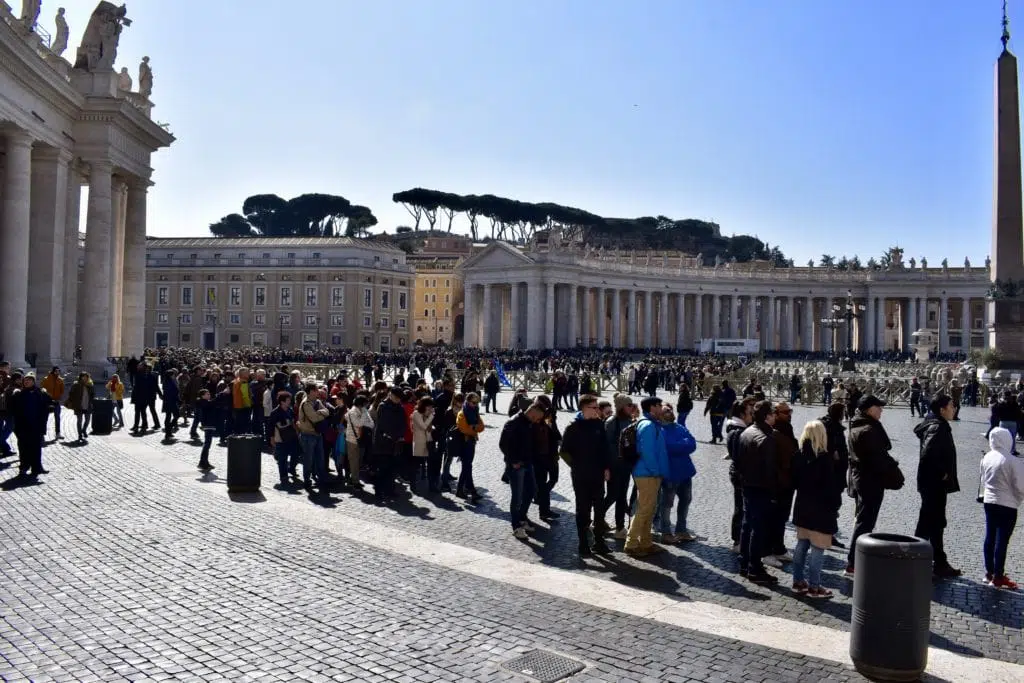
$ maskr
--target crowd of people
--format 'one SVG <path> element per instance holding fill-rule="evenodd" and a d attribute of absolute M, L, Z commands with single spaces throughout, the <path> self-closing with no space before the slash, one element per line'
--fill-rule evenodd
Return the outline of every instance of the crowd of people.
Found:
<path fill-rule="evenodd" d="M 856 540 L 874 529 L 887 490 L 901 489 L 905 481 L 880 418 L 885 401 L 836 386 L 820 419 L 809 421 L 797 435 L 789 402 L 771 402 L 753 381 L 738 392 L 725 380 L 715 381 L 707 395 L 693 395 L 712 378 L 736 368 L 735 359 L 651 355 L 638 364 L 616 354 L 576 351 L 551 354 L 511 354 L 502 359 L 471 351 L 346 356 L 344 360 L 360 368 L 320 382 L 283 363 L 273 366 L 235 350 L 218 353 L 164 350 L 130 362 L 125 383 L 115 374 L 104 388 L 115 404 L 115 426 L 124 427 L 123 402 L 134 404 L 133 433 L 164 430 L 164 441 L 176 441 L 178 429 L 189 427 L 189 438 L 201 445 L 198 469 L 213 470 L 209 455 L 215 439 L 224 447 L 232 435 L 256 436 L 276 459 L 280 488 L 360 491 L 368 483 L 378 504 L 394 502 L 402 485 L 426 497 L 453 494 L 472 506 L 482 502 L 472 476 L 476 447 L 489 413 L 496 413 L 502 364 L 553 373 L 545 392 L 530 398 L 524 389 L 513 393 L 499 442 L 511 495 L 509 515 L 514 538 L 525 539 L 537 528 L 530 511 L 545 523 L 559 517 L 550 500 L 562 467 L 568 467 L 574 494 L 580 558 L 612 552 L 608 539 L 622 540 L 625 554 L 641 558 L 698 538 L 688 526 L 697 444 L 686 424 L 697 397 L 711 423 L 711 443 L 724 443 L 734 497 L 731 533 L 739 574 L 755 584 L 776 584 L 779 577 L 768 570 L 792 565 L 792 590 L 816 599 L 832 596 L 821 580 L 823 552 L 842 545 L 836 537 L 843 496 L 853 497 L 856 512 L 845 573 L 855 574 Z M 18 373 L 0 365 L 0 449 L 9 457 L 8 436 L 17 436 L 20 477 L 45 475 L 41 456 L 51 413 L 60 439 L 60 408 L 75 412 L 78 440 L 86 441 L 97 389 L 88 373 L 80 373 L 68 389 L 58 367 L 37 384 L 34 373 Z M 1021 412 L 1011 391 L 994 406 L 989 451 L 982 461 L 978 497 L 985 507 L 985 581 L 999 588 L 1016 589 L 1005 568 L 1007 548 L 1024 494 L 1024 461 L 1016 457 L 1014 443 Z M 960 399 L 932 393 L 915 432 L 921 445 L 916 484 L 921 501 L 915 534 L 933 544 L 935 578 L 959 577 L 943 550 L 947 495 L 959 491 L 956 446 L 949 423 L 956 420 Z M 613 372 L 627 374 L 629 388 L 606 401 L 597 395 L 593 376 Z M 792 550 L 785 546 L 785 528 L 792 520 L 798 539 Z M 675 407 L 664 402 L 657 391 L 679 392 Z M 560 409 L 572 417 L 560 427 Z"/>

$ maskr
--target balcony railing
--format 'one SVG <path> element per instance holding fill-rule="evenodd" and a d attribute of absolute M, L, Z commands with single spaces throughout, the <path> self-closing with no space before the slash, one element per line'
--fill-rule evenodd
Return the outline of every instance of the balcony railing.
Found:
<path fill-rule="evenodd" d="M 147 268 L 186 267 L 190 268 L 211 267 L 245 267 L 268 268 L 284 267 L 293 268 L 297 267 L 360 268 L 375 270 L 385 270 L 398 273 L 413 274 L 413 267 L 407 264 L 378 261 L 371 259 L 351 257 L 316 258 L 196 258 L 156 258 L 149 256 L 146 262 Z"/>

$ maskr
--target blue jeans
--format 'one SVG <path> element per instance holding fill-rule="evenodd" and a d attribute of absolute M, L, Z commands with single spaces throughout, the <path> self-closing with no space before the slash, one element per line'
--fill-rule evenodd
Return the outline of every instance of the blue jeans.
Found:
<path fill-rule="evenodd" d="M 677 416 L 676 422 L 681 425 L 685 426 L 687 418 L 691 411 L 682 411 Z"/>
<path fill-rule="evenodd" d="M 983 545 L 983 550 L 986 572 L 996 577 L 1005 576 L 1005 564 L 1009 542 L 1017 521 L 1017 509 L 996 504 L 986 503 L 984 507 L 986 522 L 986 527 Z"/>
<path fill-rule="evenodd" d="M 681 534 L 687 531 L 688 510 L 692 499 L 692 478 L 679 483 L 662 481 L 661 496 L 658 527 L 662 534 L 672 534 L 671 512 L 674 500 L 678 501 L 677 506 L 675 530 L 675 534 Z"/>
<path fill-rule="evenodd" d="M 793 555 L 793 583 L 803 581 L 805 576 L 805 561 L 810 550 L 810 559 L 807 565 L 807 580 L 810 586 L 817 587 L 821 585 L 821 573 L 824 557 L 824 549 L 812 546 L 809 539 L 802 539 L 797 542 Z"/>
<path fill-rule="evenodd" d="M 724 414 L 711 414 L 710 417 L 712 436 L 713 441 L 721 440 L 724 438 L 722 432 L 725 419 Z"/>
<path fill-rule="evenodd" d="M 81 441 L 86 439 L 91 420 L 91 412 L 78 412 L 76 415 L 78 437 Z"/>
<path fill-rule="evenodd" d="M 62 408 L 59 402 L 55 402 L 53 405 L 53 411 L 55 426 L 55 431 L 58 438 L 61 434 L 61 412 Z"/>
<path fill-rule="evenodd" d="M 762 560 L 767 539 L 767 534 L 775 508 L 772 503 L 771 495 L 769 490 L 745 487 L 743 491 L 744 515 L 741 528 L 740 549 L 740 570 L 756 575 L 766 573 Z"/>
<path fill-rule="evenodd" d="M 276 443 L 274 447 L 274 454 L 278 467 L 280 480 L 281 484 L 287 484 L 289 473 L 294 470 L 297 464 L 299 453 L 298 442 L 292 441 L 284 443 Z"/>
<path fill-rule="evenodd" d="M 0 453 L 9 454 L 14 451 L 8 443 L 8 439 L 12 435 L 14 426 L 14 419 L 8 416 L 0 417 Z"/>
<path fill-rule="evenodd" d="M 505 468 L 511 489 L 511 502 L 510 507 L 511 523 L 514 531 L 525 523 L 528 515 L 528 511 L 535 494 L 536 484 L 535 475 L 532 465 L 528 464 L 515 468 L 510 465 Z"/>
<path fill-rule="evenodd" d="M 461 463 L 460 473 L 457 484 L 457 492 L 462 492 L 467 495 L 471 495 L 475 494 L 475 490 L 472 467 L 475 454 L 476 439 L 468 439 L 463 446 L 460 459 Z"/>
<path fill-rule="evenodd" d="M 324 482 L 326 478 L 323 440 L 320 434 L 304 434 L 299 434 L 302 458 L 303 474 L 303 479 L 307 484 L 313 478 L 320 482 Z"/>
<path fill-rule="evenodd" d="M 204 444 L 201 451 L 200 463 L 200 467 L 210 464 L 208 458 L 213 439 L 216 436 L 217 430 L 209 427 L 203 427 L 204 437 Z"/>

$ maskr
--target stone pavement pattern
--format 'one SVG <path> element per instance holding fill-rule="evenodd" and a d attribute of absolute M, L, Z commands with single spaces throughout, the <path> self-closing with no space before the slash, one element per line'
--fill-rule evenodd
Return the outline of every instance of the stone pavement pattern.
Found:
<path fill-rule="evenodd" d="M 486 425 L 474 464 L 474 478 L 488 499 L 478 507 L 466 506 L 453 497 L 440 499 L 415 496 L 395 508 L 377 508 L 343 492 L 333 494 L 331 503 L 347 513 L 510 558 L 589 573 L 632 586 L 740 609 L 844 630 L 848 629 L 852 607 L 852 583 L 842 576 L 846 551 L 827 553 L 823 583 L 837 594 L 831 602 L 790 597 L 787 576 L 776 589 L 757 587 L 739 578 L 728 532 L 733 500 L 722 446 L 709 445 L 710 429 L 699 400 L 688 424 L 700 443 L 694 459 L 698 469 L 688 525 L 703 539 L 647 560 L 635 560 L 617 553 L 617 559 L 635 571 L 610 575 L 592 562 L 585 566 L 577 559 L 573 496 L 567 470 L 563 466 L 553 505 L 564 514 L 551 525 L 536 522 L 538 530 L 527 544 L 511 539 L 508 511 L 511 490 L 499 481 L 504 466 L 497 445 L 509 393 L 499 395 L 499 414 L 482 414 Z M 983 509 L 974 500 L 978 482 L 978 462 L 987 443 L 982 436 L 987 426 L 987 410 L 965 408 L 953 428 L 959 451 L 959 475 L 962 491 L 949 499 L 946 544 L 951 563 L 965 570 L 964 578 L 935 586 L 932 607 L 932 645 L 967 655 L 979 655 L 1024 664 L 1024 593 L 999 592 L 978 582 L 984 573 L 981 552 L 984 529 Z M 883 419 L 908 482 L 900 492 L 887 492 L 877 530 L 913 533 L 919 501 L 914 485 L 919 443 L 911 430 L 917 423 L 905 408 L 886 409 Z M 1007 573 L 1024 572 L 1024 535 L 1019 527 L 1010 547 Z M 198 447 L 183 441 L 163 448 L 189 462 L 198 462 Z M 806 421 L 820 417 L 823 408 L 795 406 L 794 421 L 798 435 Z M 853 501 L 845 497 L 839 524 L 842 539 L 853 530 Z M 263 475 L 267 489 L 277 480 L 276 464 L 267 455 Z M 212 461 L 224 477 L 225 449 L 214 448 Z M 558 422 L 563 427 L 574 415 L 561 411 Z M 790 548 L 796 541 L 791 528 L 787 537 Z M 143 437 L 158 444 L 159 435 Z M 322 503 L 315 494 L 309 500 Z"/>
<path fill-rule="evenodd" d="M 4 548 L 0 565 L 0 681 L 238 680 L 383 681 L 399 682 L 524 680 L 500 669 L 501 664 L 534 647 L 554 650 L 588 663 L 579 681 L 790 681 L 861 680 L 837 665 L 630 617 L 439 568 L 359 545 L 296 521 L 265 512 L 261 505 L 230 502 L 221 482 L 190 474 L 175 476 L 160 472 L 97 436 L 86 446 L 57 445 L 46 450 L 48 474 L 35 486 L 3 486 L 0 528 Z M 364 506 L 338 503 L 338 514 Z"/>

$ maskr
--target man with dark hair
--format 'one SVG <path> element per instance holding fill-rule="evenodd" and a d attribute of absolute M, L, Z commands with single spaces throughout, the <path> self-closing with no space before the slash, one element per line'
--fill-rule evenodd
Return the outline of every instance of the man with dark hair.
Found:
<path fill-rule="evenodd" d="M 768 400 L 758 402 L 753 409 L 753 423 L 743 431 L 739 438 L 737 457 L 737 470 L 743 486 L 743 507 L 744 511 L 740 541 L 740 574 L 755 584 L 768 585 L 777 583 L 778 579 L 767 572 L 762 561 L 770 523 L 773 517 L 775 496 L 778 483 L 776 456 L 777 447 L 773 427 L 775 417 L 773 404 Z"/>
<path fill-rule="evenodd" d="M 738 553 L 740 549 L 740 544 L 743 510 L 743 497 L 742 480 L 737 469 L 737 463 L 740 437 L 742 433 L 752 422 L 753 408 L 756 402 L 749 396 L 733 405 L 730 418 L 726 425 L 726 440 L 727 452 L 724 457 L 730 460 L 729 469 L 729 478 L 733 488 L 734 498 L 734 509 L 731 521 L 731 536 L 733 543 L 733 552 Z"/>
<path fill-rule="evenodd" d="M 850 422 L 848 439 L 850 455 L 850 484 L 855 500 L 855 523 L 850 542 L 846 575 L 852 576 L 855 570 L 856 544 L 859 537 L 874 530 L 883 500 L 888 471 L 897 464 L 889 454 L 892 444 L 880 420 L 885 401 L 869 394 L 860 399 L 857 408 L 857 414 Z"/>
<path fill-rule="evenodd" d="M 544 405 L 535 402 L 506 422 L 502 430 L 499 442 L 499 448 L 503 454 L 506 467 L 506 478 L 511 488 L 510 516 L 514 537 L 525 541 L 528 531 L 535 529 L 526 516 L 535 493 L 536 485 L 533 463 L 536 450 L 533 425 L 540 423 L 543 419 L 546 411 Z"/>
<path fill-rule="evenodd" d="M 597 397 L 588 394 L 579 398 L 579 407 L 582 418 L 574 421 L 566 428 L 561 445 L 561 451 L 569 456 L 569 463 L 576 504 L 576 519 L 579 542 L 579 553 L 581 558 L 589 557 L 595 552 L 604 554 L 610 552 L 602 537 L 595 532 L 596 540 L 592 551 L 588 537 L 591 520 L 602 520 L 605 482 L 610 480 L 612 461 Z"/>
<path fill-rule="evenodd" d="M 645 556 L 664 549 L 654 544 L 652 538 L 652 525 L 662 478 L 669 472 L 668 456 L 662 427 L 660 422 L 662 411 L 662 399 L 655 397 L 647 397 L 641 400 L 642 417 L 636 426 L 636 450 L 639 457 L 632 470 L 632 474 L 637 494 L 637 511 L 630 524 L 624 549 L 629 554 L 635 556 Z"/>
<path fill-rule="evenodd" d="M 947 496 L 960 490 L 957 475 L 957 460 L 956 447 L 949 422 L 955 415 L 956 407 L 951 397 L 944 394 L 938 394 L 930 401 L 930 413 L 914 430 L 920 441 L 920 457 L 917 472 L 917 488 L 921 498 L 921 503 L 915 535 L 930 541 L 933 548 L 933 571 L 936 578 L 941 579 L 954 578 L 962 575 L 961 571 L 952 567 L 949 563 L 943 547 L 943 536 L 946 523 L 946 512 Z"/>

